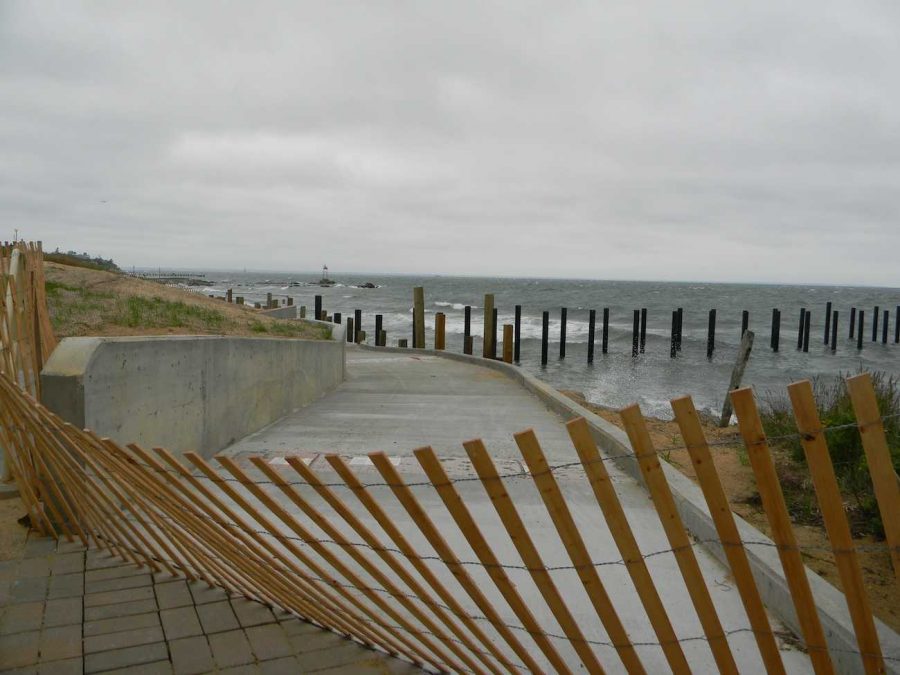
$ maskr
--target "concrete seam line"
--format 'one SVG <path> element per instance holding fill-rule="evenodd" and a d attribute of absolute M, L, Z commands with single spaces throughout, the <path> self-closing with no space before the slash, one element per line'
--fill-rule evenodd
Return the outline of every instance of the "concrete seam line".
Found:
<path fill-rule="evenodd" d="M 492 369 L 502 373 L 539 398 L 549 408 L 567 420 L 577 417 L 585 417 L 601 449 L 608 454 L 612 448 L 618 451 L 614 463 L 632 478 L 643 485 L 631 446 L 624 434 L 600 417 L 561 394 L 555 389 L 519 367 L 499 361 L 439 350 L 373 346 L 360 343 L 359 349 L 411 355 L 428 355 Z M 835 648 L 848 652 L 832 654 L 836 665 L 842 672 L 863 672 L 861 662 L 850 653 L 856 646 L 855 633 L 841 592 L 807 568 L 820 616 L 830 642 Z M 799 627 L 784 575 L 774 549 L 747 551 L 766 606 L 798 636 Z M 666 463 L 662 463 L 679 511 L 691 535 L 704 541 L 717 538 L 717 532 L 699 490 L 688 478 Z M 900 637 L 876 617 L 876 625 L 885 653 L 900 652 Z M 736 514 L 735 518 L 743 541 L 748 531 L 768 542 L 772 540 Z M 728 563 L 721 546 L 703 545 L 727 569 Z M 888 666 L 890 672 L 900 674 L 900 667 Z"/>

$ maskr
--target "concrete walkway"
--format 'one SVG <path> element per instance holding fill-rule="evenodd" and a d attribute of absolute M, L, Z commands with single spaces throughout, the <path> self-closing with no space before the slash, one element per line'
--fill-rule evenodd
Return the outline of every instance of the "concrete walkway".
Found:
<path fill-rule="evenodd" d="M 79 675 L 83 673 L 196 674 L 217 672 L 239 674 L 274 674 L 319 673 L 332 675 L 414 673 L 420 670 L 285 614 L 274 613 L 262 604 L 241 598 L 230 597 L 222 590 L 160 574 L 155 575 L 96 550 L 85 551 L 81 544 L 30 537 L 21 559 L 0 562 L 0 673 L 37 673 L 51 675 Z"/>

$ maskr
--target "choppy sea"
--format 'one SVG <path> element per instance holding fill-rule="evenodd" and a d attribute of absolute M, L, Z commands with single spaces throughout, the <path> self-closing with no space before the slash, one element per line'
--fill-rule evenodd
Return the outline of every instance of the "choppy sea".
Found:
<path fill-rule="evenodd" d="M 756 341 L 743 381 L 764 396 L 781 396 L 788 383 L 805 378 L 829 379 L 864 369 L 900 376 L 900 344 L 894 344 L 900 288 L 793 285 L 769 285 L 428 276 L 332 275 L 337 284 L 326 289 L 313 284 L 322 274 L 304 273 L 207 271 L 205 278 L 214 285 L 193 290 L 219 296 L 229 288 L 249 302 L 264 301 L 268 292 L 279 298 L 293 296 L 295 304 L 308 306 L 311 317 L 315 294 L 323 295 L 323 307 L 330 313 L 341 312 L 345 318 L 357 309 L 362 310 L 362 328 L 373 341 L 375 313 L 382 314 L 390 345 L 400 338 L 411 338 L 413 287 L 425 288 L 427 344 L 432 345 L 435 312 L 446 313 L 447 349 L 462 352 L 464 306 L 472 306 L 472 334 L 481 336 L 483 294 L 494 293 L 499 325 L 513 322 L 515 304 L 522 305 L 521 366 L 557 388 L 580 391 L 593 403 L 616 407 L 638 402 L 647 415 L 670 418 L 669 399 L 691 394 L 699 410 L 720 411 L 740 341 L 742 310 L 748 310 Z M 636 358 L 631 357 L 633 309 L 647 308 L 648 318 L 645 352 Z M 669 341 L 672 309 L 683 308 L 683 348 L 675 359 L 670 358 Z M 825 309 L 828 301 L 839 314 L 836 353 L 824 344 Z M 865 310 L 865 333 L 862 351 L 849 336 L 850 307 Z M 811 310 L 809 353 L 796 350 L 800 308 Z M 876 343 L 871 340 L 874 307 L 891 311 L 887 345 L 883 344 L 880 324 Z M 540 365 L 542 311 L 550 310 L 550 357 L 547 366 Z M 598 310 L 594 365 L 586 364 L 589 309 Z M 716 350 L 711 361 L 706 356 L 708 311 L 717 309 Z M 780 350 L 776 353 L 769 348 L 773 307 L 782 310 Z M 603 307 L 610 308 L 609 353 L 600 354 L 600 327 Z M 568 308 L 566 359 L 559 360 L 560 307 Z M 372 289 L 358 288 L 367 281 L 378 286 Z"/>

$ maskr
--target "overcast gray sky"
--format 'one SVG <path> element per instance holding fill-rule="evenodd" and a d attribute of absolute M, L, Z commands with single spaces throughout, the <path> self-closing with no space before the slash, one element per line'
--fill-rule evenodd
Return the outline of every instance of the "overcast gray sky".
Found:
<path fill-rule="evenodd" d="M 826 0 L 518 2 L 46 2 L 1 0 L 0 5 L 0 221 L 4 240 L 18 227 L 23 237 L 115 258 L 122 265 L 312 270 L 326 262 L 333 271 L 841 283 L 900 285 L 900 2 Z"/>

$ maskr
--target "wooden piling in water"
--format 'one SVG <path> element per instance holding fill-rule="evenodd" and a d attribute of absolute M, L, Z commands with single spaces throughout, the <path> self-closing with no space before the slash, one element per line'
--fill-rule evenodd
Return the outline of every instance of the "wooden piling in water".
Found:
<path fill-rule="evenodd" d="M 809 347 L 809 343 L 811 320 L 811 312 L 807 311 L 805 315 L 803 335 L 803 351 L 808 353 Z"/>
<path fill-rule="evenodd" d="M 566 355 L 566 339 L 567 317 L 567 308 L 563 307 L 562 306 L 560 314 L 560 333 L 559 356 L 560 359 L 564 359 Z"/>
<path fill-rule="evenodd" d="M 880 316 L 879 306 L 875 306 L 873 314 L 873 318 L 872 337 L 871 342 L 877 342 L 878 329 L 879 323 L 879 314 Z"/>
<path fill-rule="evenodd" d="M 434 345 L 434 350 L 445 350 L 445 322 L 446 316 L 442 311 L 435 314 Z"/>
<path fill-rule="evenodd" d="M 709 310 L 708 327 L 707 350 L 707 358 L 712 358 L 714 352 L 715 346 L 716 315 L 716 309 Z"/>
<path fill-rule="evenodd" d="M 470 335 L 465 335 L 464 340 L 463 353 L 467 355 L 472 355 L 473 353 L 474 338 Z"/>
<path fill-rule="evenodd" d="M 682 350 L 683 324 L 683 308 L 679 307 L 677 310 L 677 332 L 676 351 L 679 352 Z"/>
<path fill-rule="evenodd" d="M 465 352 L 467 339 L 471 337 L 471 306 L 467 305 L 464 308 L 464 333 L 463 335 L 464 351 L 465 354 L 472 354 L 471 350 Z"/>
<path fill-rule="evenodd" d="M 497 358 L 497 346 L 498 342 L 497 340 L 498 318 L 498 308 L 494 307 L 492 312 L 491 333 L 491 352 L 490 356 L 493 360 Z"/>
<path fill-rule="evenodd" d="M 229 288 L 226 292 L 226 300 L 229 304 L 233 302 L 233 289 Z"/>
<path fill-rule="evenodd" d="M 806 311 L 805 308 L 800 308 L 800 315 L 798 331 L 797 340 L 797 348 L 798 350 L 802 349 L 803 341 L 803 333 L 805 321 L 805 315 Z"/>
<path fill-rule="evenodd" d="M 647 308 L 642 308 L 640 318 L 640 342 L 639 349 L 640 353 L 645 353 L 646 334 L 647 324 Z"/>
<path fill-rule="evenodd" d="M 378 335 L 377 339 L 382 347 L 387 345 L 387 335 L 385 330 L 380 330 L 382 331 L 379 331 L 377 335 Z"/>
<path fill-rule="evenodd" d="M 514 360 L 517 364 L 520 359 L 521 326 L 521 315 L 522 305 L 515 305 L 514 326 Z"/>
<path fill-rule="evenodd" d="M 861 308 L 859 311 L 859 322 L 857 328 L 857 349 L 861 350 L 863 346 L 864 317 L 865 313 Z"/>
<path fill-rule="evenodd" d="M 414 304 L 413 323 L 414 339 L 413 348 L 425 348 L 425 321 L 424 314 L 425 310 L 424 287 L 414 287 Z"/>
<path fill-rule="evenodd" d="M 382 342 L 381 338 L 383 331 L 382 329 L 383 325 L 383 314 L 376 314 L 375 319 L 375 330 L 376 346 L 386 346 L 384 342 Z"/>
<path fill-rule="evenodd" d="M 485 294 L 483 304 L 483 343 L 482 356 L 486 358 L 490 357 L 492 353 L 492 347 L 491 343 L 496 334 L 493 330 L 493 320 L 494 298 L 494 294 Z"/>
<path fill-rule="evenodd" d="M 589 312 L 588 342 L 587 363 L 589 364 L 593 363 L 594 352 L 595 334 L 596 310 L 592 309 Z"/>
<path fill-rule="evenodd" d="M 882 343 L 886 345 L 888 340 L 889 320 L 889 310 L 885 309 L 883 312 L 882 337 Z"/>
<path fill-rule="evenodd" d="M 670 341 L 670 358 L 675 358 L 677 353 L 677 326 L 678 314 L 677 310 L 673 310 L 672 313 L 671 334 Z"/>
<path fill-rule="evenodd" d="M 609 308 L 604 308 L 603 311 L 602 340 L 602 354 L 606 354 L 608 351 L 609 320 Z"/>
<path fill-rule="evenodd" d="M 513 343 L 514 327 L 508 323 L 503 326 L 503 348 L 502 353 L 504 363 L 513 363 Z"/>
<path fill-rule="evenodd" d="M 546 365 L 548 361 L 549 322 L 549 311 L 543 311 L 542 316 L 542 332 L 541 355 L 541 361 L 542 365 Z"/>
<path fill-rule="evenodd" d="M 362 314 L 360 309 L 354 309 L 354 323 L 355 329 L 354 342 L 359 342 L 358 336 L 361 331 L 362 327 Z"/>
<path fill-rule="evenodd" d="M 731 376 L 728 390 L 724 400 L 722 413 L 719 422 L 719 427 L 727 427 L 730 422 L 733 410 L 733 405 L 730 392 L 739 388 L 747 363 L 749 360 L 754 340 L 754 333 L 748 329 L 742 336 L 737 358 Z"/>
<path fill-rule="evenodd" d="M 828 345 L 830 337 L 831 331 L 832 302 L 828 301 L 826 304 L 826 315 L 824 331 L 824 344 Z"/>
<path fill-rule="evenodd" d="M 851 307 L 850 311 L 849 334 L 849 338 L 852 339 L 854 338 L 856 319 L 856 307 Z"/>
<path fill-rule="evenodd" d="M 338 312 L 335 312 L 333 316 L 333 322 L 340 325 L 342 322 L 342 313 Z"/>
<path fill-rule="evenodd" d="M 832 353 L 836 352 L 837 335 L 838 319 L 839 313 L 836 309 L 833 313 L 830 326 L 831 332 L 831 349 Z"/>
<path fill-rule="evenodd" d="M 346 341 L 352 343 L 354 338 L 354 323 L 353 318 L 347 316 L 346 323 Z"/>
<path fill-rule="evenodd" d="M 640 311 L 636 308 L 633 312 L 633 324 L 632 347 L 632 358 L 637 357 L 639 350 L 640 319 Z"/>
<path fill-rule="evenodd" d="M 356 344 L 361 344 L 366 342 L 366 331 L 357 331 L 356 336 Z"/>
<path fill-rule="evenodd" d="M 267 292 L 266 308 L 270 310 L 273 306 L 273 296 L 271 292 Z"/>
<path fill-rule="evenodd" d="M 398 347 L 401 348 L 408 348 L 408 340 L 406 339 L 398 339 Z"/>
<path fill-rule="evenodd" d="M 749 327 L 749 311 L 743 309 L 742 314 L 742 319 L 741 338 L 745 334 Z"/>
<path fill-rule="evenodd" d="M 322 295 L 315 295 L 314 300 L 314 320 L 321 320 L 322 312 Z"/>
<path fill-rule="evenodd" d="M 894 342 L 895 344 L 900 343 L 900 305 L 897 305 L 895 313 L 895 325 Z"/>
<path fill-rule="evenodd" d="M 780 309 L 776 309 L 773 321 L 773 341 L 772 348 L 775 353 L 779 351 L 781 319 L 781 314 Z"/>

